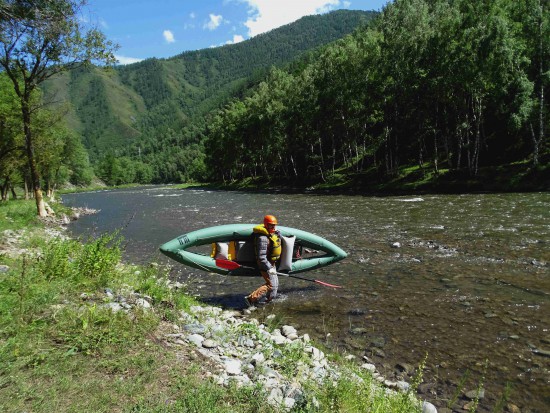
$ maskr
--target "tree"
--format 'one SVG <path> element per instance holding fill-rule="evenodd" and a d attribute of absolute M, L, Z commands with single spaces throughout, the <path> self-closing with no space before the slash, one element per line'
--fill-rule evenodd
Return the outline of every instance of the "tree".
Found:
<path fill-rule="evenodd" d="M 22 117 L 26 151 L 37 208 L 38 215 L 43 216 L 47 215 L 43 199 L 40 173 L 36 159 L 32 120 L 41 106 L 32 105 L 32 94 L 42 82 L 60 72 L 94 62 L 114 63 L 115 59 L 113 53 L 115 47 L 101 32 L 94 28 L 87 29 L 79 16 L 86 0 L 3 0 L 0 18 L 0 65 L 11 81 L 19 101 Z"/>

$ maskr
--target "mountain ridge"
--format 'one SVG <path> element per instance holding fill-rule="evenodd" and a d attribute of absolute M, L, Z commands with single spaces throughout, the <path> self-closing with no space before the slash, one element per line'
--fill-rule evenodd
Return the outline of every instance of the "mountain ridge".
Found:
<path fill-rule="evenodd" d="M 183 52 L 170 58 L 152 58 L 139 62 L 106 70 L 95 67 L 65 73 L 48 83 L 45 89 L 46 94 L 68 102 L 70 107 L 67 122 L 72 128 L 79 132 L 93 162 L 97 164 L 109 151 L 119 156 L 135 156 L 137 145 L 139 154 L 158 150 L 154 142 L 169 139 L 182 145 L 190 140 L 197 141 L 196 137 L 185 136 L 185 128 L 195 130 L 207 113 L 223 104 L 254 78 L 261 79 L 271 67 L 289 64 L 305 54 L 345 36 L 361 25 L 367 24 L 378 12 L 340 10 L 322 15 L 306 16 L 294 22 L 239 43 L 214 48 Z"/>

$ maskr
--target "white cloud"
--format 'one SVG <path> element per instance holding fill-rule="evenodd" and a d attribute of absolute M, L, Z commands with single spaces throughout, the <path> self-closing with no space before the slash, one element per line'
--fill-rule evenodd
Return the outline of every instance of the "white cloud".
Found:
<path fill-rule="evenodd" d="M 280 0 L 276 1 L 270 0 L 240 0 L 248 4 L 249 8 L 248 12 L 250 17 L 244 24 L 248 28 L 250 37 L 252 37 L 297 20 L 303 16 L 324 13 L 342 7 L 342 0 Z"/>
<path fill-rule="evenodd" d="M 196 14 L 193 12 L 192 11 L 189 15 L 189 16 L 191 19 L 195 19 L 196 18 Z"/>
<path fill-rule="evenodd" d="M 244 37 L 240 35 L 233 35 L 233 39 L 226 42 L 226 44 L 235 44 L 244 41 Z"/>
<path fill-rule="evenodd" d="M 209 16 L 210 20 L 206 23 L 204 24 L 204 28 L 209 30 L 212 31 L 219 27 L 224 20 L 222 15 L 209 14 Z"/>
<path fill-rule="evenodd" d="M 120 55 L 115 55 L 115 57 L 119 64 L 123 65 L 135 63 L 142 61 L 143 59 L 128 57 Z"/>
<path fill-rule="evenodd" d="M 351 4 L 351 2 L 349 1 L 343 1 L 343 7 L 346 8 L 350 8 Z"/>
<path fill-rule="evenodd" d="M 164 30 L 163 33 L 164 38 L 167 43 L 174 43 L 175 41 L 175 39 L 173 33 L 169 30 Z"/>

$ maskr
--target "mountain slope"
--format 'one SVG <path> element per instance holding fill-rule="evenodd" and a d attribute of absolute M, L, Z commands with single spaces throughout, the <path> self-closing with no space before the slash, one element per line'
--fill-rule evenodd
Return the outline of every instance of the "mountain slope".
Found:
<path fill-rule="evenodd" d="M 135 64 L 117 67 L 108 71 L 97 68 L 76 71 L 60 76 L 46 85 L 46 95 L 60 97 L 70 104 L 69 124 L 81 134 L 85 145 L 89 149 L 91 161 L 97 161 L 110 151 L 120 155 L 132 155 L 129 148 L 139 140 L 145 141 L 140 148 L 149 142 L 149 151 L 159 150 L 150 142 L 157 140 L 165 141 L 167 136 L 181 135 L 184 128 L 192 128 L 206 113 L 219 106 L 238 91 L 252 77 L 260 78 L 272 67 L 289 63 L 303 54 L 347 35 L 360 25 L 368 23 L 377 13 L 371 12 L 340 10 L 332 13 L 305 17 L 295 22 L 237 44 L 183 53 L 168 59 L 149 59 Z M 186 141 L 185 137 L 178 142 Z"/>

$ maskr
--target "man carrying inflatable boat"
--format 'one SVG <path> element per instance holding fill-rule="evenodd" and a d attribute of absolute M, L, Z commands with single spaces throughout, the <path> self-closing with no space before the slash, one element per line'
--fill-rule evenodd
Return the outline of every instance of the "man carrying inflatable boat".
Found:
<path fill-rule="evenodd" d="M 265 295 L 267 299 L 266 303 L 270 302 L 277 296 L 278 286 L 278 277 L 276 267 L 276 262 L 280 259 L 282 249 L 280 232 L 276 230 L 277 220 L 275 216 L 267 214 L 264 218 L 263 223 L 253 228 L 255 253 L 257 264 L 261 274 L 266 282 L 249 295 L 244 298 L 248 306 L 252 306 L 259 302 Z"/>
<path fill-rule="evenodd" d="M 160 252 L 185 265 L 211 273 L 232 276 L 256 276 L 260 273 L 266 282 L 245 298 L 249 305 L 257 304 L 260 299 L 266 298 L 268 302 L 276 298 L 278 287 L 278 274 L 315 283 L 326 287 L 339 288 L 343 287 L 318 280 L 297 275 L 297 274 L 323 267 L 343 259 L 348 255 L 340 247 L 317 235 L 303 230 L 278 225 L 276 217 L 266 214 L 263 224 L 229 224 L 199 229 L 184 234 L 160 246 Z M 206 254 L 203 249 L 207 245 L 211 246 L 211 253 Z M 301 254 L 302 248 L 307 252 L 313 252 L 305 255 Z"/>

